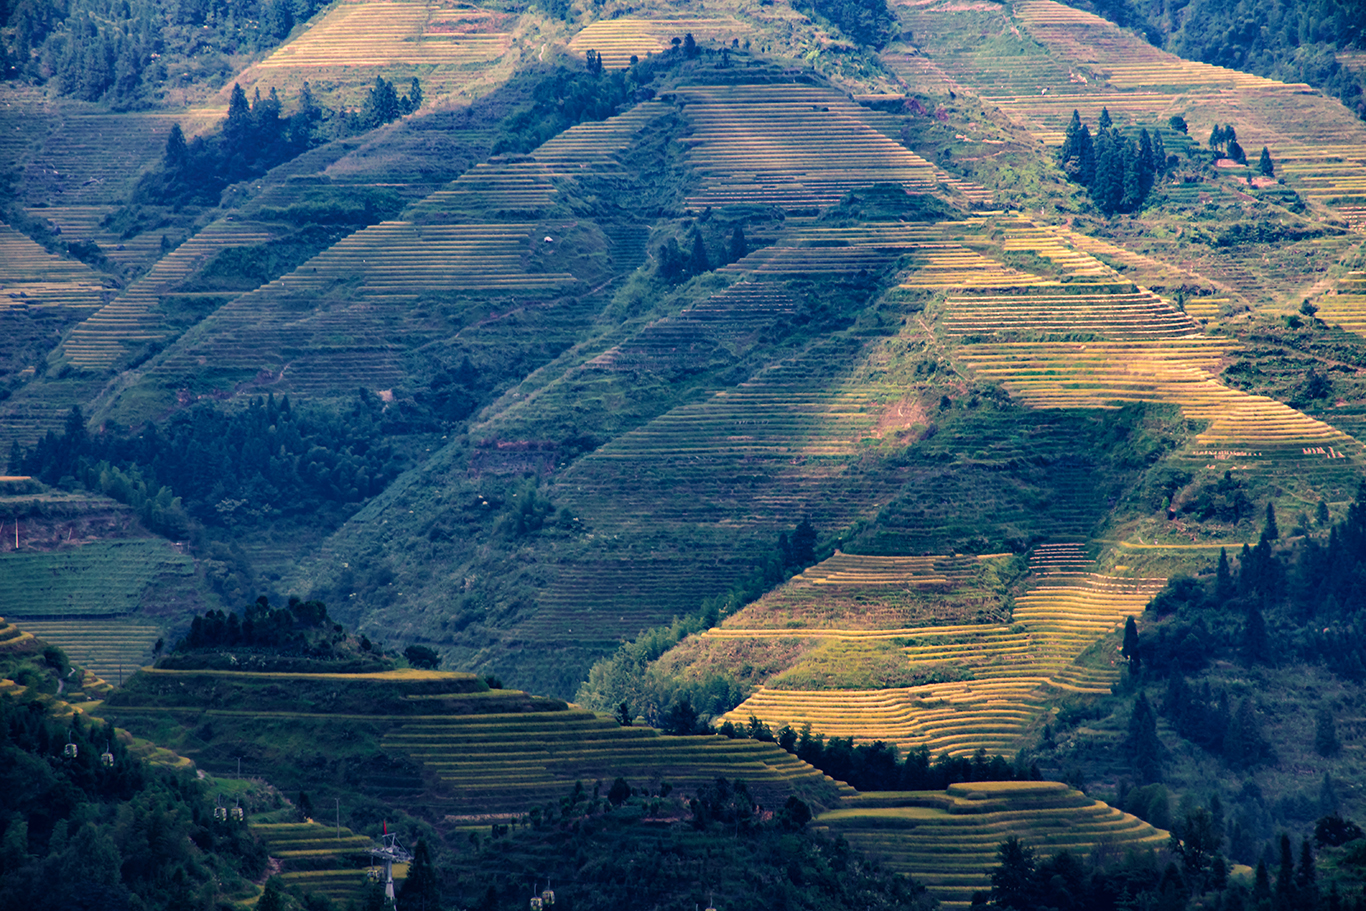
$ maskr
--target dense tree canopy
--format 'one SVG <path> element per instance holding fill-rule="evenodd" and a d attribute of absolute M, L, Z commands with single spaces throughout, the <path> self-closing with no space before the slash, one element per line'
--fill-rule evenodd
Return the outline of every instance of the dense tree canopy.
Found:
<path fill-rule="evenodd" d="M 69 415 L 63 434 L 50 434 L 17 460 L 19 469 L 52 484 L 80 484 L 134 506 L 152 526 L 180 537 L 189 532 L 188 520 L 225 527 L 250 526 L 287 517 L 343 516 L 350 508 L 383 489 L 398 472 L 402 464 L 382 435 L 383 404 L 369 392 L 360 392 L 349 406 L 336 411 L 315 407 L 293 407 L 288 399 L 260 398 L 241 410 L 226 410 L 209 403 L 180 412 L 161 425 L 150 425 L 137 434 L 89 433 L 78 408 Z"/>
<path fill-rule="evenodd" d="M 212 907 L 227 890 L 261 874 L 267 858 L 242 823 L 214 819 L 212 804 L 191 774 L 150 767 L 128 753 L 111 725 L 51 717 L 41 703 L 0 696 L 0 831 L 4 832 L 0 860 L 0 908 L 46 907 L 120 909 Z"/>

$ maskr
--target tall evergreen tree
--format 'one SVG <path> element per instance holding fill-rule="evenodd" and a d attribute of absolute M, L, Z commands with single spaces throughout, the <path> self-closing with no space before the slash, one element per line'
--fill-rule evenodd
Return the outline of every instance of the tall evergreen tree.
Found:
<path fill-rule="evenodd" d="M 1266 177 L 1274 177 L 1275 173 L 1274 164 L 1267 147 L 1263 146 L 1260 155 L 1258 166 L 1259 173 Z"/>
<path fill-rule="evenodd" d="M 174 123 L 169 134 L 163 158 L 164 167 L 170 172 L 182 172 L 188 162 L 188 149 L 184 135 L 179 123 Z"/>
<path fill-rule="evenodd" d="M 1335 755 L 1341 750 L 1341 744 L 1337 735 L 1332 710 L 1326 705 L 1320 705 L 1316 714 L 1316 719 L 1314 745 L 1315 752 L 1322 756 L 1327 757 Z"/>
<path fill-rule="evenodd" d="M 1129 664 L 1130 673 L 1138 673 L 1141 667 L 1140 645 L 1139 634 L 1133 616 L 1128 616 L 1125 621 L 1124 636 L 1121 651 L 1122 657 L 1126 658 Z M 1175 677 L 1180 678 L 1178 673 Z"/>
<path fill-rule="evenodd" d="M 432 859 L 429 847 L 425 839 L 419 839 L 414 847 L 413 858 L 406 878 L 396 896 L 396 911 L 441 911 L 440 891 L 438 874 Z"/>
<path fill-rule="evenodd" d="M 729 246 L 729 256 L 730 262 L 736 262 L 745 257 L 749 251 L 746 237 L 744 233 L 742 225 L 737 224 L 732 233 Z"/>
<path fill-rule="evenodd" d="M 1130 718 L 1128 730 L 1128 746 L 1135 769 L 1144 784 L 1156 783 L 1161 780 L 1161 743 L 1157 736 L 1156 715 L 1145 695 L 1140 693 L 1135 702 Z"/>
<path fill-rule="evenodd" d="M 1221 547 L 1216 573 L 1215 588 L 1215 599 L 1219 605 L 1225 604 L 1233 597 L 1235 590 L 1226 548 Z"/>
<path fill-rule="evenodd" d="M 1279 534 L 1273 502 L 1268 501 L 1266 509 L 1264 528 L 1261 535 L 1261 541 L 1265 542 L 1278 540 Z"/>
<path fill-rule="evenodd" d="M 700 232 L 694 229 L 692 237 L 692 248 L 689 260 L 689 268 L 692 274 L 699 275 L 706 273 L 711 269 L 710 261 Z"/>

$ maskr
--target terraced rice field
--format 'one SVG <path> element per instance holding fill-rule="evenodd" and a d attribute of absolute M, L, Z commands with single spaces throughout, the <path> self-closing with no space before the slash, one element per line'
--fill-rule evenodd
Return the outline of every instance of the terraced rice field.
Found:
<path fill-rule="evenodd" d="M 219 221 L 210 225 L 163 257 L 141 278 L 128 287 L 124 292 L 73 329 L 59 348 L 59 353 L 76 365 L 90 370 L 109 370 L 135 346 L 166 338 L 166 326 L 158 308 L 162 297 L 218 252 L 230 248 L 260 244 L 271 240 L 270 234 L 257 228 L 228 221 Z"/>
<path fill-rule="evenodd" d="M 0 614 L 18 622 L 34 618 L 73 618 L 130 614 L 138 609 L 149 586 L 163 578 L 187 578 L 193 575 L 193 560 L 162 539 L 109 540 L 50 552 L 24 552 L 0 554 L 0 566 L 7 584 L 0 586 Z"/>
<path fill-rule="evenodd" d="M 1343 329 L 1361 335 L 1366 335 L 1366 271 L 1353 271 L 1346 274 L 1338 283 L 1332 292 L 1319 298 L 1315 302 L 1318 308 L 1317 317 L 1330 324 L 1339 326 Z"/>
<path fill-rule="evenodd" d="M 284 277 L 234 299 L 216 310 L 146 371 L 150 382 L 190 387 L 199 392 L 256 379 L 268 380 L 275 391 L 307 396 L 343 395 L 359 387 L 382 389 L 398 384 L 406 374 L 402 359 L 407 346 L 394 327 L 403 321 L 407 306 L 425 293 L 555 294 L 578 283 L 569 272 L 529 272 L 525 263 L 533 245 L 542 243 L 545 226 L 529 224 L 434 225 L 392 220 L 354 233 Z"/>
<path fill-rule="evenodd" d="M 81 618 L 66 620 L 40 619 L 24 619 L 19 621 L 26 631 L 61 648 L 75 664 L 88 669 L 101 678 L 118 685 L 139 668 L 152 662 L 154 644 L 166 631 L 158 624 L 123 619 Z"/>
<path fill-rule="evenodd" d="M 91 205 L 87 206 L 52 206 L 28 209 L 26 213 L 32 217 L 44 219 L 59 228 L 64 239 L 79 241 L 87 240 L 96 243 L 108 258 L 122 266 L 139 267 L 162 256 L 159 233 L 154 230 L 126 240 L 101 225 L 104 218 L 116 211 L 117 207 L 110 205 Z"/>
<path fill-rule="evenodd" d="M 95 310 L 104 303 L 104 296 L 110 293 L 102 276 L 83 263 L 51 254 L 27 237 L 7 225 L 0 223 L 0 312 L 55 308 L 67 308 L 77 310 Z"/>
<path fill-rule="evenodd" d="M 349 66 L 380 66 L 388 64 L 466 64 L 484 62 L 502 55 L 511 44 L 511 35 L 506 29 L 512 17 L 476 7 L 454 9 L 427 2 L 370 2 L 344 2 L 336 6 L 300 37 L 286 44 L 257 66 L 262 69 Z"/>
<path fill-rule="evenodd" d="M 14 654 L 31 652 L 36 645 L 32 634 L 7 621 L 4 617 L 0 617 L 0 654 Z"/>
<path fill-rule="evenodd" d="M 683 790 L 698 787 L 720 776 L 745 780 L 768 804 L 796 791 L 828 806 L 839 793 L 852 793 L 774 744 L 712 736 L 668 737 L 646 727 L 623 727 L 609 717 L 576 708 L 560 709 L 516 691 L 469 692 L 470 675 L 409 672 L 365 675 L 255 674 L 244 672 L 176 672 L 144 670 L 132 687 L 140 705 L 106 704 L 100 712 L 133 732 L 165 723 L 167 718 L 224 718 L 224 724 L 248 723 L 258 727 L 288 726 L 294 732 L 314 726 L 332 729 L 340 722 L 379 734 L 384 752 L 417 760 L 431 777 L 402 784 L 405 799 L 420 799 L 457 815 L 515 815 L 565 796 L 577 782 L 608 781 L 621 776 L 635 784 L 668 782 Z M 320 710 L 306 712 L 278 710 L 291 696 L 280 693 L 248 710 L 197 705 L 198 694 L 217 694 L 226 687 L 258 691 L 287 680 L 298 704 L 373 705 L 378 697 L 352 689 L 364 686 L 381 687 L 384 699 L 407 710 L 390 714 L 353 714 Z M 227 756 L 193 754 L 189 755 L 208 767 L 232 764 Z"/>
<path fill-rule="evenodd" d="M 957 608 L 951 608 L 945 594 L 971 586 L 983 560 L 972 556 L 887 556 L 838 553 L 813 566 L 705 634 L 708 639 L 786 638 L 790 637 L 843 639 L 900 638 L 934 625 L 936 634 L 955 635 L 965 629 L 976 630 L 976 614 L 985 608 L 1003 622 L 1009 619 L 983 595 L 962 600 Z"/>
<path fill-rule="evenodd" d="M 953 296 L 946 298 L 943 325 L 948 333 L 959 337 L 984 333 L 1051 335 L 1094 334 L 1118 340 L 1180 339 L 1200 336 L 1200 328 L 1191 318 L 1151 292 L 1112 293 L 1107 286 L 1099 293 L 1087 293 L 1087 287 L 1071 284 L 1040 289 L 1030 294 Z"/>
<path fill-rule="evenodd" d="M 733 205 L 775 205 L 791 212 L 813 211 L 837 201 L 849 191 L 878 183 L 895 183 L 912 192 L 930 192 L 949 180 L 937 168 L 871 126 L 868 112 L 834 91 L 811 86 L 779 85 L 683 86 L 673 91 L 670 97 L 685 103 L 687 161 L 697 180 L 685 203 L 695 209 Z M 972 202 L 985 204 L 991 194 L 964 185 L 961 190 Z"/>
<path fill-rule="evenodd" d="M 862 690 L 840 689 L 784 689 L 766 685 L 725 717 L 741 723 L 753 715 L 774 727 L 810 725 L 824 735 L 894 743 L 903 751 L 924 746 L 936 754 L 968 755 L 983 747 L 990 752 L 1010 752 L 1059 692 L 1105 694 L 1119 678 L 1117 659 L 1081 664 L 1077 659 L 1099 640 L 1119 627 L 1127 616 L 1140 614 L 1166 578 L 1123 578 L 1090 572 L 1091 560 L 1080 545 L 1040 545 L 1030 560 L 1037 584 L 1016 600 L 1012 617 L 965 624 L 962 617 L 922 615 L 919 623 L 877 628 L 849 609 L 850 620 L 822 616 L 820 627 L 795 626 L 793 604 L 800 604 L 802 590 L 827 579 L 846 579 L 831 599 L 877 604 L 882 588 L 926 585 L 936 565 L 951 566 L 951 558 L 886 558 L 837 555 L 834 566 L 821 565 L 789 583 L 782 595 L 771 595 L 702 636 L 712 640 L 795 638 L 901 640 L 908 667 L 969 671 L 970 679 L 908 687 Z M 875 614 L 884 623 L 897 622 L 896 614 Z"/>
<path fill-rule="evenodd" d="M 124 202 L 130 185 L 147 165 L 159 160 L 172 125 L 179 121 L 190 135 L 205 119 L 201 112 L 108 113 L 79 112 L 87 109 L 72 105 L 55 112 L 55 125 L 41 147 L 26 163 L 24 179 L 32 197 L 42 193 L 44 201 L 59 201 L 63 206 L 118 205 Z"/>
<path fill-rule="evenodd" d="M 1232 389 L 1215 378 L 1228 343 L 1211 338 L 1196 337 L 1165 342 L 1030 342 L 964 345 L 957 357 L 979 377 L 1000 381 L 1016 400 L 1035 408 L 1113 408 L 1125 402 L 1146 401 L 1179 405 L 1187 418 L 1211 422 L 1198 436 L 1190 457 L 1198 462 L 1225 461 L 1272 470 L 1310 471 L 1326 460 L 1360 458 L 1360 444 L 1345 433 L 1274 400 Z"/>
<path fill-rule="evenodd" d="M 549 168 L 557 177 L 571 178 L 587 169 L 600 173 L 612 174 L 622 169 L 617 156 L 639 140 L 641 133 L 661 118 L 672 113 L 672 107 L 659 101 L 647 101 L 638 104 L 620 114 L 599 122 L 584 123 L 564 132 L 540 146 L 533 153 L 535 160 Z"/>
<path fill-rule="evenodd" d="M 1120 126 L 1143 124 L 1163 131 L 1168 147 L 1188 139 L 1167 132 L 1165 124 L 1174 113 L 1186 117 L 1192 138 L 1206 135 L 1215 123 L 1236 123 L 1247 147 L 1267 144 L 1288 187 L 1334 208 L 1355 227 L 1366 227 L 1366 130 L 1349 111 L 1302 84 L 1285 84 L 1241 72 L 1182 59 L 1166 53 L 1094 15 L 1048 0 L 1025 0 L 1014 5 L 1011 19 L 997 11 L 965 11 L 952 4 L 908 4 L 900 8 L 903 19 L 923 43 L 926 56 L 888 55 L 885 62 L 914 85 L 973 92 L 1014 117 L 1046 144 L 1059 145 L 1073 109 L 1093 123 L 1103 105 Z M 1003 37 L 983 42 L 982 36 L 1011 34 L 1016 36 L 1006 48 Z M 1195 188 L 1205 193 L 1218 188 L 1207 182 Z"/>
<path fill-rule="evenodd" d="M 261 840 L 269 856 L 281 863 L 281 878 L 286 886 L 296 886 L 305 891 L 324 895 L 335 902 L 360 901 L 371 870 L 368 850 L 376 842 L 345 827 L 328 826 L 310 821 L 301 823 L 250 823 L 250 831 Z M 407 864 L 395 864 L 394 869 L 396 884 L 407 876 Z"/>
<path fill-rule="evenodd" d="M 677 788 L 692 789 L 720 777 L 744 780 L 752 789 L 769 797 L 796 787 L 832 789 L 832 781 L 774 744 L 709 736 L 679 738 L 663 736 L 648 727 L 622 727 L 604 716 L 572 708 L 567 712 L 412 719 L 411 723 L 389 730 L 383 741 L 384 749 L 412 756 L 440 778 L 447 791 L 439 798 L 454 813 L 506 812 L 510 807 L 525 807 L 561 798 L 575 781 L 607 781 L 619 775 L 634 783 L 667 781 Z"/>
<path fill-rule="evenodd" d="M 887 868 L 914 876 L 946 908 L 969 908 L 974 891 L 990 889 L 990 872 L 998 862 L 997 846 L 1013 835 L 1045 857 L 1065 850 L 1083 856 L 1099 853 L 1115 857 L 1134 849 L 1158 849 L 1168 841 L 1169 833 L 1058 782 L 976 782 L 951 785 L 946 792 L 870 792 L 844 798 L 839 808 L 819 815 L 812 823 L 829 833 L 843 836 L 855 847 L 882 862 Z"/>
<path fill-rule="evenodd" d="M 743 38 L 746 33 L 745 25 L 730 17 L 641 18 L 629 16 L 600 20 L 589 25 L 571 39 L 568 49 L 581 56 L 593 49 L 600 57 L 604 67 L 612 70 L 629 66 L 631 56 L 641 59 L 669 50 L 674 39 L 682 40 L 686 34 L 692 34 L 699 43 L 718 41 L 727 46 L 733 37 Z"/>

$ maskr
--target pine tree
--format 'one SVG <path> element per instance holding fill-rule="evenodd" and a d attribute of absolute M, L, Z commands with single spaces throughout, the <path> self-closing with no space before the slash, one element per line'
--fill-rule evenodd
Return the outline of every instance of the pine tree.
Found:
<path fill-rule="evenodd" d="M 1264 859 L 1259 859 L 1255 871 L 1253 894 L 1254 907 L 1259 909 L 1269 904 L 1271 899 L 1272 893 L 1267 865 Z"/>
<path fill-rule="evenodd" d="M 1133 616 L 1128 616 L 1125 622 L 1124 637 L 1121 652 L 1122 656 L 1128 660 L 1130 673 L 1137 674 L 1141 667 L 1140 644 L 1138 631 Z M 1179 678 L 1179 674 L 1172 676 Z"/>
<path fill-rule="evenodd" d="M 1140 133 L 1138 144 L 1137 167 L 1142 199 L 1146 199 L 1153 185 L 1157 170 L 1152 139 L 1147 129 L 1143 128 Z"/>
<path fill-rule="evenodd" d="M 1277 540 L 1279 536 L 1274 507 L 1273 503 L 1269 501 L 1267 505 L 1266 512 L 1265 525 L 1261 537 L 1261 541 L 1266 542 Z"/>
<path fill-rule="evenodd" d="M 227 117 L 222 128 L 222 132 L 230 148 L 236 150 L 241 143 L 245 142 L 251 125 L 251 113 L 250 106 L 244 91 L 239 84 L 234 84 L 230 97 Z"/>
<path fill-rule="evenodd" d="M 700 232 L 694 229 L 693 233 L 691 254 L 689 260 L 689 268 L 692 274 L 700 275 L 710 271 L 711 267 L 708 255 Z"/>
<path fill-rule="evenodd" d="M 729 257 L 731 262 L 736 262 L 745 257 L 749 253 L 747 241 L 742 225 L 737 224 L 734 229 L 730 240 L 729 251 Z"/>
<path fill-rule="evenodd" d="M 1261 151 L 1258 165 L 1258 169 L 1261 174 L 1266 177 L 1274 177 L 1275 171 L 1273 162 L 1267 147 L 1264 145 Z"/>
<path fill-rule="evenodd" d="M 1334 720 L 1330 707 L 1321 704 L 1316 714 L 1314 746 L 1315 752 L 1324 757 L 1336 755 L 1341 750 L 1341 744 L 1336 733 Z"/>
<path fill-rule="evenodd" d="M 1011 836 L 998 847 L 1000 864 L 992 873 L 991 901 L 995 906 L 1016 911 L 1028 911 L 1036 906 L 1036 859 L 1032 849 L 1015 836 Z"/>
<path fill-rule="evenodd" d="M 1310 896 L 1317 890 L 1317 878 L 1315 862 L 1312 846 L 1308 838 L 1303 838 L 1300 853 L 1300 860 L 1295 872 L 1295 885 L 1302 895 Z"/>
<path fill-rule="evenodd" d="M 1157 736 L 1156 715 L 1145 695 L 1140 693 L 1135 702 L 1130 718 L 1127 742 L 1136 771 L 1144 784 L 1154 783 L 1161 780 L 1161 744 Z"/>
<path fill-rule="evenodd" d="M 1281 907 L 1285 908 L 1289 907 L 1295 893 L 1294 873 L 1295 867 L 1291 842 L 1288 834 L 1282 833 L 1279 840 L 1280 854 L 1280 860 L 1275 887 L 1275 896 Z"/>
<path fill-rule="evenodd" d="M 1249 608 L 1244 625 L 1242 647 L 1245 660 L 1253 664 L 1263 664 L 1269 662 L 1271 655 L 1270 642 L 1262 612 L 1258 606 L 1254 605 Z"/>
<path fill-rule="evenodd" d="M 174 123 L 168 137 L 163 160 L 165 168 L 169 171 L 176 172 L 182 171 L 188 162 L 188 150 L 185 138 L 179 123 Z"/>
<path fill-rule="evenodd" d="M 1232 597 L 1234 593 L 1234 583 L 1232 577 L 1226 548 L 1221 547 L 1216 573 L 1215 592 L 1214 591 L 1216 602 L 1220 605 L 1226 604 Z"/>
<path fill-rule="evenodd" d="M 1103 107 L 1098 120 L 1098 130 L 1103 131 L 1110 129 L 1113 123 L 1107 107 Z"/>
<path fill-rule="evenodd" d="M 430 850 L 425 839 L 419 839 L 414 848 L 412 861 L 405 879 L 396 897 L 396 911 L 441 911 L 439 880 L 437 872 L 432 860 Z"/>

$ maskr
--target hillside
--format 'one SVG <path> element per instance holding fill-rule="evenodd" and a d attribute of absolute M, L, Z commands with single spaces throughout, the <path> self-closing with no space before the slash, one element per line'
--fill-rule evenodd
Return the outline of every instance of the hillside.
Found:
<path fill-rule="evenodd" d="M 1251 868 L 1284 827 L 1305 836 L 1322 809 L 1364 813 L 1355 790 L 1321 802 L 1310 792 L 1358 774 L 1355 739 L 1331 758 L 1287 744 L 1242 767 L 1197 742 L 1164 700 L 1174 665 L 1228 715 L 1293 741 L 1325 697 L 1353 732 L 1360 677 L 1308 624 L 1328 610 L 1353 656 L 1360 594 L 1340 589 L 1331 609 L 1285 606 L 1273 585 L 1255 607 L 1288 648 L 1263 662 L 1225 645 L 1255 628 L 1252 606 L 1181 599 L 1217 568 L 1251 580 L 1277 547 L 1289 565 L 1341 538 L 1361 483 L 1366 128 L 1326 82 L 1287 82 L 1283 58 L 1173 55 L 1102 17 L 1052 1 L 904 3 L 858 19 L 842 4 L 722 3 L 691 9 L 555 3 L 489 8 L 338 2 L 246 38 L 216 25 L 203 36 L 222 64 L 179 88 L 144 80 L 137 103 L 28 67 L 5 84 L 4 194 L 0 246 L 0 438 L 13 476 L 1 482 L 0 612 L 119 683 L 205 610 L 313 598 L 389 656 L 422 645 L 450 671 L 323 679 L 306 668 L 160 666 L 136 672 L 100 711 L 219 774 L 257 763 L 278 787 L 341 798 L 386 775 L 395 793 L 356 802 L 355 831 L 403 800 L 507 819 L 562 799 L 574 781 L 625 779 L 635 788 L 741 777 L 771 804 L 793 794 L 834 814 L 840 788 L 782 748 L 800 734 L 958 761 L 994 752 L 1101 794 L 1159 829 L 1179 831 L 1194 807 L 1229 807 L 1228 857 Z M 1169 662 L 1164 677 L 1141 676 L 1123 630 L 1128 617 Z M 738 737 L 658 735 L 616 714 L 668 728 L 695 712 Z M 30 49 L 52 56 L 86 15 L 75 7 Z M 1169 50 L 1197 47 L 1189 18 L 1170 22 Z M 882 797 L 899 816 L 923 816 L 919 798 Z"/>

